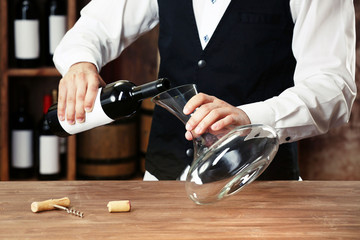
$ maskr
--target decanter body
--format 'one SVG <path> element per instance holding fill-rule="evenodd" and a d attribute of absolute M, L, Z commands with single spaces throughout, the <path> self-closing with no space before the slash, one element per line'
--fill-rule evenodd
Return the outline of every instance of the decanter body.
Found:
<path fill-rule="evenodd" d="M 255 180 L 268 166 L 276 154 L 278 149 L 279 143 L 275 130 L 269 126 L 260 124 L 252 124 L 241 126 L 230 126 L 217 132 L 207 132 L 200 136 L 193 134 L 194 158 L 186 178 L 185 186 L 188 197 L 198 204 L 209 204 L 231 195 L 239 191 L 246 185 Z M 156 96 L 152 99 L 156 104 L 166 109 L 185 124 L 191 116 L 183 114 L 183 109 L 186 104 L 193 96 L 197 94 L 197 90 L 195 84 L 188 84 L 168 90 Z"/>

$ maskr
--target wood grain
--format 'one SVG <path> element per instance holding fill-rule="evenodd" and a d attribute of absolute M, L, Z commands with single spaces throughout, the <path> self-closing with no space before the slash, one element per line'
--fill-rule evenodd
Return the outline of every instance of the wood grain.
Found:
<path fill-rule="evenodd" d="M 254 182 L 235 195 L 212 205 L 198 206 L 186 197 L 183 182 L 173 181 L 150 182 L 134 181 L 63 181 L 59 182 L 0 182 L 0 239 L 332 239 L 359 239 L 360 233 L 360 181 L 342 181 L 266 182 Z M 40 199 L 58 198 L 68 196 L 73 207 L 86 215 L 83 219 L 72 216 L 63 211 L 52 211 L 32 213 L 30 209 L 31 202 Z M 106 203 L 120 199 L 130 199 L 132 208 L 131 212 L 110 214 Z"/>
<path fill-rule="evenodd" d="M 0 180 L 5 180 L 9 179 L 9 165 L 8 132 L 8 83 L 9 85 L 8 77 L 6 73 L 6 70 L 8 66 L 8 40 L 7 42 L 8 34 L 8 21 L 6 11 L 8 8 L 8 3 L 4 0 L 0 0 L 0 20 L 1 24 L 0 33 L 0 44 L 1 51 L 0 60 Z"/>
<path fill-rule="evenodd" d="M 11 77 L 30 77 L 34 76 L 53 77 L 59 77 L 61 76 L 57 69 L 52 67 L 41 67 L 39 68 L 28 69 L 14 68 L 8 69 L 8 75 Z"/>

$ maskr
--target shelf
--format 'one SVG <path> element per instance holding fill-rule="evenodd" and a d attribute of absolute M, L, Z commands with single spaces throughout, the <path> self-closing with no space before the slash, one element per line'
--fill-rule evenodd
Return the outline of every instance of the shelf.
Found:
<path fill-rule="evenodd" d="M 12 10 L 9 5 L 13 2 L 9 0 L 0 0 L 0 43 L 1 41 L 0 50 L 0 87 L 1 85 L 0 94 L 0 181 L 5 180 L 10 180 L 9 171 L 9 159 L 10 155 L 9 150 L 9 114 L 11 110 L 9 107 L 9 98 L 10 100 L 9 91 L 9 79 L 14 78 L 20 78 L 22 77 L 31 79 L 41 77 L 48 78 L 52 78 L 56 77 L 61 78 L 61 75 L 55 67 L 46 66 L 42 66 L 38 68 L 23 68 L 12 68 L 9 65 L 9 42 L 8 44 L 9 36 L 8 28 L 9 24 L 9 18 L 8 11 Z M 76 140 L 75 136 L 70 136 L 68 143 L 68 153 L 67 180 L 75 180 L 76 176 Z M 77 19 L 80 3 L 83 5 L 89 0 L 66 0 L 68 8 L 68 29 L 70 29 L 75 23 Z"/>
<path fill-rule="evenodd" d="M 34 98 L 30 104 L 35 104 L 32 112 L 37 113 L 41 110 L 36 104 L 41 100 L 41 94 L 59 85 L 55 78 L 61 78 L 61 74 L 53 67 L 43 65 L 38 68 L 16 68 L 13 53 L 9 49 L 9 31 L 8 27 L 12 25 L 9 21 L 8 11 L 12 9 L 8 5 L 13 4 L 13 1 L 7 0 L 0 0 L 0 83 L 0 181 L 6 181 L 10 180 L 9 172 L 10 168 L 9 118 L 9 116 L 14 107 L 9 103 L 14 103 L 16 98 L 13 92 L 13 88 L 22 85 L 29 87 L 29 90 Z M 137 85 L 143 84 L 149 81 L 156 79 L 158 71 L 158 51 L 157 47 L 158 29 L 158 28 L 140 37 L 139 39 L 123 52 L 121 58 L 113 61 L 103 68 L 101 73 L 103 78 L 112 81 L 119 79 L 127 79 L 133 82 Z M 76 155 L 77 138 L 74 134 L 73 136 L 68 137 L 67 162 L 67 173 L 66 180 L 76 180 Z M 91 1 L 88 0 L 66 0 L 68 5 L 68 30 L 72 27 L 79 16 L 79 12 L 81 8 Z M 141 180 L 142 176 L 135 176 Z"/>
<path fill-rule="evenodd" d="M 7 73 L 9 77 L 31 77 L 35 76 L 50 77 L 61 77 L 61 75 L 57 70 L 56 68 L 52 67 L 42 67 L 38 68 L 30 69 L 12 68 L 7 70 Z"/>

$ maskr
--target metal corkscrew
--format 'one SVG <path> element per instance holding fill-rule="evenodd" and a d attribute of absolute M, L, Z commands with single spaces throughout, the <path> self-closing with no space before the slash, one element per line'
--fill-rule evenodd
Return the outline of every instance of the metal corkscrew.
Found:
<path fill-rule="evenodd" d="M 78 211 L 74 209 L 70 209 L 66 207 L 58 205 L 52 205 L 56 208 L 67 211 L 68 214 L 72 214 L 77 216 L 83 218 L 84 216 L 83 212 Z"/>

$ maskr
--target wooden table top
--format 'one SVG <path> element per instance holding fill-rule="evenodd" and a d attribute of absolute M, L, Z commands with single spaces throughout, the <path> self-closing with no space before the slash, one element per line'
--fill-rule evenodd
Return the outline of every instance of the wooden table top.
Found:
<path fill-rule="evenodd" d="M 197 205 L 186 197 L 183 182 L 175 181 L 146 182 L 140 181 L 66 181 L 44 182 L 40 181 L 22 182 L 13 182 L 0 182 L 0 239 L 164 239 L 330 239 L 360 239 L 360 181 L 284 181 L 254 182 L 235 195 L 211 205 Z M 30 209 L 31 202 L 64 197 L 70 197 L 72 207 L 84 212 L 84 218 L 73 216 L 61 210 L 56 210 L 34 213 Z M 108 201 L 131 200 L 132 211 L 123 213 L 109 213 L 107 207 Z"/>

